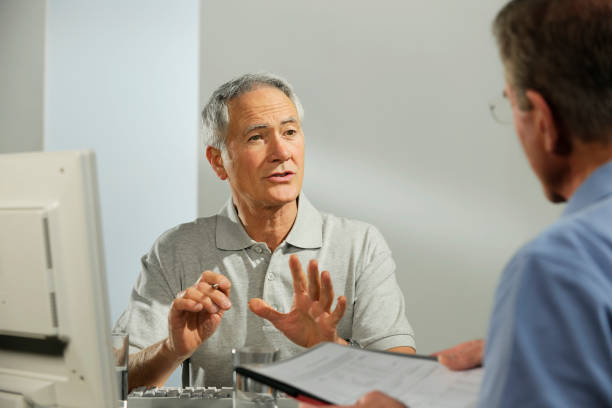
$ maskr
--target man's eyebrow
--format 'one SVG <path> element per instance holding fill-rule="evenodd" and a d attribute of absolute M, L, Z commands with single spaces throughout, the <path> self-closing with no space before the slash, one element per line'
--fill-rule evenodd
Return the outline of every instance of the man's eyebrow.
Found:
<path fill-rule="evenodd" d="M 282 125 L 289 123 L 297 123 L 298 121 L 297 119 L 293 117 L 289 117 L 281 122 Z"/>
<path fill-rule="evenodd" d="M 254 130 L 270 127 L 269 126 L 268 124 L 256 124 L 250 126 L 245 130 L 245 134 L 247 134 Z"/>
<path fill-rule="evenodd" d="M 255 124 L 250 126 L 245 130 L 245 134 L 247 134 L 253 131 L 254 130 L 267 128 L 271 125 L 263 123 L 261 124 Z M 294 117 L 289 117 L 281 121 L 281 125 L 284 125 L 288 123 L 298 123 L 298 120 Z"/>

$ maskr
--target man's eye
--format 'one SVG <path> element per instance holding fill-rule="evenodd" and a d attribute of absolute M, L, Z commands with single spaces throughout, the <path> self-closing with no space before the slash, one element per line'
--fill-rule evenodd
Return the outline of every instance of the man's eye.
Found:
<path fill-rule="evenodd" d="M 286 131 L 286 134 L 289 136 L 294 136 L 297 132 L 297 131 L 293 129 L 290 129 Z"/>
<path fill-rule="evenodd" d="M 248 140 L 251 141 L 259 140 L 263 137 L 261 135 L 257 134 L 255 135 L 250 136 Z"/>

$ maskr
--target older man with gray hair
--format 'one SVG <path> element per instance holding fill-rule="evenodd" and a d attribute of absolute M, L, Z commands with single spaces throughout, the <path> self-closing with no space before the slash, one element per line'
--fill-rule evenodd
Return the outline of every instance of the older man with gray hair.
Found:
<path fill-rule="evenodd" d="M 212 95 L 202 114 L 207 146 L 206 157 L 218 177 L 229 182 L 232 196 L 218 214 L 178 226 L 164 233 L 142 259 L 142 269 L 131 296 L 129 307 L 121 316 L 115 326 L 130 333 L 131 352 L 129 370 L 129 388 L 144 385 L 163 385 L 168 377 L 185 359 L 190 358 L 192 385 L 230 385 L 232 381 L 231 349 L 245 345 L 268 346 L 280 349 L 281 357 L 288 357 L 323 341 L 332 341 L 342 344 L 355 343 L 365 348 L 409 353 L 414 352 L 413 332 L 405 316 L 404 299 L 395 279 L 395 265 L 388 247 L 378 230 L 371 225 L 318 212 L 301 191 L 304 166 L 304 137 L 301 126 L 303 111 L 298 98 L 285 80 L 270 74 L 247 74 L 222 85 Z M 334 288 L 342 293 L 334 304 Z M 307 261 L 307 274 L 301 268 Z"/>

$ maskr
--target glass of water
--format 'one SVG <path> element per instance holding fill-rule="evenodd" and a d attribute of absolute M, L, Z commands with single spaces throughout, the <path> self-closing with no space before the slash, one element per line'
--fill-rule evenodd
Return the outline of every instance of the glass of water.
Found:
<path fill-rule="evenodd" d="M 120 406 L 124 408 L 127 406 L 128 384 L 128 367 L 129 345 L 129 335 L 124 332 L 112 332 L 112 345 L 114 357 L 114 363 L 119 393 L 118 399 L 120 402 Z"/>
<path fill-rule="evenodd" d="M 233 371 L 233 393 L 232 398 L 233 404 L 233 408 L 277 408 L 277 391 L 269 386 L 260 383 L 250 378 L 243 376 Z M 278 361 L 280 353 L 278 348 L 268 347 L 262 347 L 247 346 L 232 350 L 232 357 L 233 367 L 247 364 L 252 365 L 265 365 Z"/>

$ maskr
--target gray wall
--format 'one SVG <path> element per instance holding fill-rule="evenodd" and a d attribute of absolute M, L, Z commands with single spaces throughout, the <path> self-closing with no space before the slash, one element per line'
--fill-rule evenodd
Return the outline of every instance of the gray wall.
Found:
<path fill-rule="evenodd" d="M 44 57 L 46 0 L 0 0 L 0 153 L 20 152 L 41 150 L 43 145 L 44 99 Z"/>
<path fill-rule="evenodd" d="M 485 336 L 495 286 L 502 267 L 518 246 L 557 216 L 559 210 L 546 203 L 535 178 L 531 173 L 510 125 L 503 127 L 491 119 L 486 102 L 500 94 L 505 83 L 490 29 L 491 20 L 504 1 L 383 0 L 375 2 L 358 2 L 349 0 L 293 2 L 279 0 L 247 1 L 203 2 L 201 24 L 201 105 L 216 86 L 241 72 L 270 71 L 283 75 L 294 84 L 306 110 L 304 127 L 307 147 L 305 191 L 320 210 L 367 221 L 382 230 L 395 255 L 398 279 L 406 297 L 408 316 L 416 331 L 418 352 L 428 353 L 460 341 Z M 228 187 L 217 179 L 201 155 L 199 170 L 199 215 L 213 214 L 228 197 Z"/>

